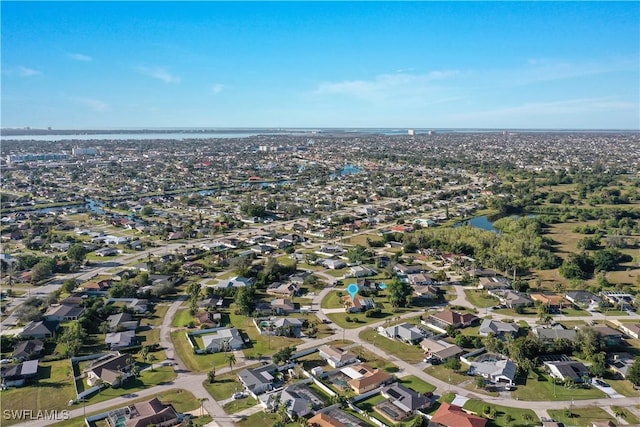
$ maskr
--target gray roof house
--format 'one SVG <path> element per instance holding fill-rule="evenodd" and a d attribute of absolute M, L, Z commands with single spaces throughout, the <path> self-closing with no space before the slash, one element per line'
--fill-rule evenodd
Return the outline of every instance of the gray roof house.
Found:
<path fill-rule="evenodd" d="M 120 330 L 131 330 L 135 331 L 137 329 L 139 321 L 133 317 L 130 313 L 122 312 L 124 313 L 120 313 L 108 316 L 106 320 L 109 325 L 109 330 L 113 332 Z"/>
<path fill-rule="evenodd" d="M 383 388 L 381 391 L 381 395 L 388 399 L 392 404 L 405 413 L 406 417 L 413 414 L 418 410 L 431 407 L 431 399 L 399 383 L 395 383 Z"/>
<path fill-rule="evenodd" d="M 517 367 L 511 360 L 505 359 L 496 361 L 478 362 L 472 361 L 469 371 L 469 375 L 479 375 L 495 383 L 504 383 L 511 385 L 514 383 L 516 375 Z"/>
<path fill-rule="evenodd" d="M 212 334 L 202 335 L 202 338 L 205 350 L 210 353 L 214 353 L 229 350 L 238 350 L 244 347 L 244 342 L 238 330 L 234 328 L 222 328 L 217 330 Z"/>
<path fill-rule="evenodd" d="M 415 344 L 422 340 L 425 335 L 423 331 L 414 325 L 406 322 L 397 325 L 391 326 L 385 329 L 383 329 L 382 333 L 389 338 L 402 341 L 409 344 Z"/>
<path fill-rule="evenodd" d="M 132 375 L 131 371 L 136 362 L 130 354 L 121 354 L 117 352 L 108 354 L 92 362 L 84 371 L 86 374 L 86 381 L 89 386 L 93 386 L 97 384 L 98 380 L 115 387 L 122 383 L 124 380 Z"/>
<path fill-rule="evenodd" d="M 313 410 L 324 406 L 324 401 L 312 390 L 305 383 L 298 383 L 287 387 L 283 390 L 280 396 L 280 402 L 285 405 L 287 413 L 290 417 L 303 417 L 313 412 Z"/>
<path fill-rule="evenodd" d="M 39 360 L 29 360 L 19 364 L 0 368 L 0 381 L 3 386 L 8 387 L 16 387 L 24 385 L 27 379 L 38 377 L 38 368 Z"/>
<path fill-rule="evenodd" d="M 570 379 L 576 382 L 583 382 L 585 377 L 589 377 L 589 371 L 587 367 L 580 362 L 571 360 L 567 361 L 557 361 L 543 362 L 545 366 L 549 369 L 551 376 L 562 380 L 566 380 Z"/>
<path fill-rule="evenodd" d="M 33 321 L 26 325 L 21 333 L 17 334 L 21 337 L 37 338 L 41 339 L 52 338 L 59 327 L 59 322 L 55 321 L 46 321 Z"/>
<path fill-rule="evenodd" d="M 479 335 L 486 336 L 492 333 L 498 337 L 503 338 L 509 335 L 513 337 L 519 332 L 519 328 L 516 324 L 503 322 L 496 320 L 488 319 L 484 319 L 479 329 Z"/>
<path fill-rule="evenodd" d="M 247 287 L 253 285 L 253 279 L 251 278 L 240 277 L 236 276 L 231 278 L 227 280 L 222 280 L 217 284 L 213 287 L 220 289 L 232 288 Z"/>
<path fill-rule="evenodd" d="M 573 329 L 564 329 L 561 325 L 557 325 L 551 328 L 539 326 L 533 328 L 533 333 L 541 340 L 547 343 L 551 343 L 558 339 L 567 339 L 571 341 L 575 341 L 577 337 L 577 331 Z"/>
<path fill-rule="evenodd" d="M 113 332 L 107 333 L 104 341 L 107 346 L 112 350 L 117 350 L 128 347 L 134 345 L 136 341 L 135 331 L 127 330 L 120 332 Z"/>
<path fill-rule="evenodd" d="M 245 389 L 254 395 L 259 395 L 272 389 L 274 380 L 273 373 L 278 369 L 273 363 L 255 368 L 243 369 L 238 375 L 240 382 L 244 385 Z"/>
<path fill-rule="evenodd" d="M 61 304 L 59 305 L 53 305 L 45 312 L 44 317 L 46 320 L 53 321 L 67 321 L 76 320 L 85 312 L 85 308 L 77 305 Z"/>
<path fill-rule="evenodd" d="M 324 345 L 318 348 L 320 357 L 327 361 L 328 364 L 334 368 L 338 368 L 358 361 L 357 355 L 347 350 L 344 350 L 341 348 L 329 345 Z"/>
<path fill-rule="evenodd" d="M 575 305 L 579 307 L 584 307 L 597 306 L 602 300 L 601 298 L 590 292 L 582 290 L 575 291 L 567 291 L 564 298 L 571 302 Z"/>
<path fill-rule="evenodd" d="M 12 354 L 12 358 L 16 360 L 22 361 L 30 359 L 35 356 L 39 356 L 41 352 L 44 347 L 44 342 L 37 339 L 22 341 L 17 344 Z"/>

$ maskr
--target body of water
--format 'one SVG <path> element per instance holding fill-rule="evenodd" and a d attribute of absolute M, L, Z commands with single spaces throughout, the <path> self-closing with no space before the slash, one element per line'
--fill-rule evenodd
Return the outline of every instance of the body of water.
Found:
<path fill-rule="evenodd" d="M 499 231 L 493 226 L 493 222 L 485 215 L 482 216 L 474 217 L 474 218 L 460 222 L 453 226 L 458 227 L 464 225 L 468 225 L 485 230 L 495 232 Z"/>
<path fill-rule="evenodd" d="M 229 138 L 242 138 L 259 135 L 258 133 L 252 132 L 243 133 L 241 132 L 234 132 L 226 133 L 222 132 L 206 133 L 183 133 L 178 132 L 174 133 L 138 133 L 106 134 L 87 134 L 65 135 L 27 135 L 3 136 L 2 139 L 6 141 L 12 140 L 19 141 L 44 141 L 48 142 L 67 141 L 89 141 L 93 140 L 106 141 L 141 140 L 187 140 L 198 139 Z"/>

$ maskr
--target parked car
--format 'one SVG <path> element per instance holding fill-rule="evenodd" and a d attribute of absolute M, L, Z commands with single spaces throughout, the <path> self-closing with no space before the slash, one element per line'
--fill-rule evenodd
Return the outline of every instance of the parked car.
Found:
<path fill-rule="evenodd" d="M 233 394 L 233 399 L 241 399 L 246 397 L 246 394 L 242 392 L 237 392 Z"/>

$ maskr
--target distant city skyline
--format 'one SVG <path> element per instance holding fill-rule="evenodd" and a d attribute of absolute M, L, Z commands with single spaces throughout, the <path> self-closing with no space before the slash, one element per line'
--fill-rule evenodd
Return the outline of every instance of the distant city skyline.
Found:
<path fill-rule="evenodd" d="M 2 60 L 1 127 L 64 128 L 249 128 L 582 129 L 640 129 L 640 3 L 636 2 L 290 2 L 136 2 L 1 2 Z"/>

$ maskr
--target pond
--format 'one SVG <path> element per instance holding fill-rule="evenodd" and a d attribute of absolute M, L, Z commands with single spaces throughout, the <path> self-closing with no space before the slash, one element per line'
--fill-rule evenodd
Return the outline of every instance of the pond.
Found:
<path fill-rule="evenodd" d="M 474 217 L 474 218 L 460 222 L 454 225 L 454 227 L 458 227 L 464 225 L 468 225 L 485 230 L 495 232 L 499 231 L 494 227 L 493 223 L 488 216 L 484 215 L 482 216 Z"/>

